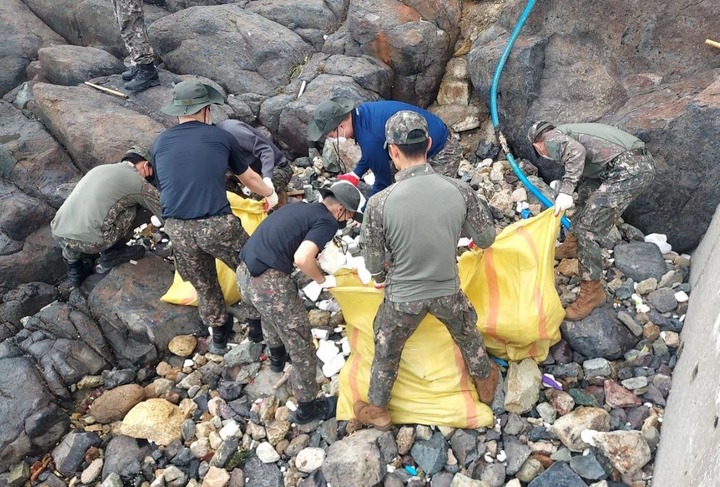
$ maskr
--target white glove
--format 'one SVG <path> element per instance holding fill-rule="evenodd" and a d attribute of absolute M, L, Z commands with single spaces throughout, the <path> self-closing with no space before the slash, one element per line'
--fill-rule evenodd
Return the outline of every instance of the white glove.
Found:
<path fill-rule="evenodd" d="M 335 276 L 331 275 L 325 275 L 325 280 L 319 285 L 324 289 L 328 289 L 333 288 L 337 286 L 337 282 Z"/>
<path fill-rule="evenodd" d="M 262 179 L 264 183 L 272 189 L 275 190 L 274 186 L 271 179 L 272 178 L 266 177 Z"/>
<path fill-rule="evenodd" d="M 273 190 L 272 194 L 264 199 L 266 200 L 264 207 L 265 212 L 266 212 L 275 207 L 278 203 L 279 199 L 277 193 Z"/>
<path fill-rule="evenodd" d="M 555 201 L 554 208 L 555 206 L 555 216 L 557 216 L 561 213 L 565 211 L 573 206 L 573 199 L 572 195 L 569 195 L 565 193 L 559 193 Z"/>

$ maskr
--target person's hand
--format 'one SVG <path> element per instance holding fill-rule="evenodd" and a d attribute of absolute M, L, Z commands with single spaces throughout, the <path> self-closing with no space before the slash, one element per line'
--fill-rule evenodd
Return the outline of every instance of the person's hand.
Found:
<path fill-rule="evenodd" d="M 556 199 L 554 204 L 555 210 L 554 214 L 557 216 L 561 213 L 565 211 L 573 206 L 573 200 L 572 196 L 565 193 L 559 193 Z"/>
<path fill-rule="evenodd" d="M 383 282 L 378 282 L 373 279 L 373 286 L 377 289 L 382 289 L 386 287 L 386 280 L 381 281 Z"/>
<path fill-rule="evenodd" d="M 350 183 L 354 186 L 357 187 L 359 180 L 358 176 L 353 173 L 354 172 L 351 172 L 338 176 L 338 179 L 341 180 L 346 181 Z"/>
<path fill-rule="evenodd" d="M 272 194 L 264 199 L 266 200 L 265 201 L 264 210 L 266 213 L 271 209 L 275 207 L 278 204 L 279 198 L 276 192 L 273 190 Z"/>
<path fill-rule="evenodd" d="M 325 279 L 323 282 L 319 283 L 322 288 L 325 289 L 329 289 L 333 288 L 337 286 L 337 282 L 335 276 L 331 275 L 325 275 Z"/>

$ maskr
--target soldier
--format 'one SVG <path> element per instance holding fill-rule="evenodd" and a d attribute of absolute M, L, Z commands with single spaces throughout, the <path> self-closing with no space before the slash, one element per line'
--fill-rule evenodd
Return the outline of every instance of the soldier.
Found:
<path fill-rule="evenodd" d="M 227 352 L 227 340 L 232 332 L 233 320 L 226 310 L 223 294 L 217 279 L 215 263 L 216 257 L 233 269 L 239 264 L 238 254 L 247 237 L 239 219 L 232 214 L 225 190 L 225 173 L 228 168 L 251 190 L 266 197 L 273 207 L 277 202 L 277 194 L 241 158 L 242 150 L 237 141 L 230 133 L 211 125 L 211 105 L 224 102 L 222 95 L 212 87 L 195 80 L 186 80 L 174 86 L 172 103 L 161 108 L 164 113 L 178 117 L 179 124 L 164 131 L 155 141 L 153 151 L 157 179 L 161 194 L 162 213 L 166 220 L 165 229 L 173 243 L 175 263 L 179 274 L 193 285 L 197 292 L 198 308 L 203 323 L 211 329 L 212 339 L 209 352 L 222 355 Z"/>
<path fill-rule="evenodd" d="M 242 156 L 253 170 L 262 176 L 265 183 L 277 191 L 279 201 L 278 205 L 282 206 L 287 200 L 286 188 L 293 175 L 293 169 L 280 149 L 256 128 L 238 120 L 228 119 L 217 124 L 218 127 L 233 134 L 242 148 Z"/>
<path fill-rule="evenodd" d="M 385 145 L 385 127 L 388 120 L 399 111 L 408 110 L 418 113 L 426 119 L 433 143 L 429 151 L 429 163 L 437 172 L 450 177 L 456 177 L 462 153 L 462 149 L 452 132 L 441 119 L 429 112 L 413 105 L 397 101 L 380 101 L 357 104 L 352 99 L 338 97 L 324 101 L 318 105 L 314 112 L 313 118 L 308 125 L 308 138 L 313 141 L 317 141 L 324 136 L 335 138 L 339 137 L 352 138 L 359 144 L 362 153 L 361 158 L 353 171 L 339 176 L 339 179 L 348 181 L 357 186 L 359 180 L 370 168 L 375 176 L 372 195 L 391 185 L 394 172 Z"/>
<path fill-rule="evenodd" d="M 580 294 L 574 303 L 567 307 L 565 319 L 573 321 L 586 317 L 597 307 L 605 303 L 606 297 L 601 281 L 602 269 L 601 243 L 627 207 L 653 180 L 655 173 L 654 160 L 641 140 L 616 128 L 601 123 L 584 123 L 555 126 L 545 121 L 539 121 L 530 126 L 528 137 L 539 156 L 553 160 L 564 166 L 565 171 L 555 203 L 556 216 L 573 206 L 573 193 L 577 186 L 578 194 L 577 210 L 572 220 L 573 232 L 555 251 L 556 259 L 579 258 L 581 283 Z"/>
<path fill-rule="evenodd" d="M 149 154 L 145 149 L 134 147 L 128 150 L 120 163 L 97 166 L 89 171 L 78 183 L 56 214 L 51 224 L 52 234 L 61 246 L 63 258 L 68 268 L 68 279 L 73 286 L 80 286 L 86 277 L 92 273 L 93 263 L 88 254 L 100 254 L 100 266 L 105 270 L 143 256 L 146 249 L 141 245 L 126 246 L 123 239 L 132 229 L 138 205 L 142 206 L 157 215 L 161 215 L 160 196 L 157 189 L 146 181 L 153 173 Z"/>
<path fill-rule="evenodd" d="M 368 403 L 359 400 L 353 406 L 355 417 L 361 422 L 386 431 L 393 426 L 386 407 L 397 375 L 403 346 L 429 312 L 444 324 L 460 350 L 472 377 L 480 400 L 488 405 L 492 403 L 499 378 L 498 368 L 484 350 L 483 339 L 477 328 L 477 316 L 471 304 L 460 289 L 456 256 L 457 243 L 462 231 L 471 236 L 478 247 L 487 248 L 495 241 L 495 230 L 489 209 L 466 183 L 436 173 L 427 160 L 427 152 L 433 145 L 426 120 L 416 111 L 400 111 L 387 120 L 386 137 L 390 157 L 397 169 L 396 183 L 370 198 L 364 217 L 361 239 L 367 269 L 372 273 L 376 288 L 384 288 L 385 296 L 375 318 L 375 355 L 371 370 Z M 433 195 L 433 206 L 427 206 L 428 194 Z"/>
<path fill-rule="evenodd" d="M 241 251 L 237 272 L 238 286 L 244 298 L 254 306 L 261 316 L 264 335 L 270 350 L 271 369 L 276 372 L 282 371 L 288 358 L 293 361 L 294 393 L 299 402 L 294 421 L 303 424 L 318 419 L 329 419 L 335 415 L 336 397 L 316 399 L 319 389 L 316 379 L 316 357 L 307 313 L 299 296 L 297 287 L 291 276 L 294 265 L 326 290 L 335 286 L 335 276 L 324 275 L 316 260 L 317 255 L 350 218 L 361 221 L 358 211 L 361 201 L 360 191 L 347 182 L 342 181 L 334 184 L 327 190 L 322 189 L 323 199 L 320 203 L 298 203 L 286 205 L 271 214 L 260 224 Z"/>
<path fill-rule="evenodd" d="M 160 84 L 158 73 L 154 65 L 154 54 L 149 42 L 144 20 L 143 7 L 143 0 L 113 0 L 116 18 L 120 29 L 120 34 L 131 59 L 132 67 L 122 73 L 122 79 L 126 81 L 125 88 L 131 91 L 140 92 L 152 86 L 156 86 Z"/>

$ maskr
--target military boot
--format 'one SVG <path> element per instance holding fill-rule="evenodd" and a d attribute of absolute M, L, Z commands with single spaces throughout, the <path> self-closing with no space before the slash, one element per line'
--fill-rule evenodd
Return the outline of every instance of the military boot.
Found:
<path fill-rule="evenodd" d="M 139 71 L 138 65 L 137 64 L 133 64 L 130 68 L 122 72 L 121 75 L 122 79 L 127 82 L 130 81 L 135 78 Z"/>
<path fill-rule="evenodd" d="M 153 64 L 149 63 L 150 64 L 141 64 L 137 65 L 138 71 L 134 78 L 124 85 L 127 90 L 135 92 L 141 92 L 152 86 L 156 86 L 160 84 L 160 82 L 157 70 Z"/>
<path fill-rule="evenodd" d="M 133 245 L 129 246 L 122 243 L 118 243 L 107 249 L 100 252 L 99 264 L 96 269 L 97 272 L 102 274 L 106 273 L 112 268 L 133 260 L 141 259 L 144 255 L 146 248 L 141 245 Z"/>
<path fill-rule="evenodd" d="M 224 355 L 228 350 L 227 342 L 232 338 L 234 321 L 232 315 L 227 315 L 225 322 L 222 326 L 212 328 L 212 339 L 208 351 L 213 354 L 218 355 Z"/>
<path fill-rule="evenodd" d="M 491 368 L 490 374 L 484 378 L 474 378 L 475 387 L 480 401 L 489 406 L 491 405 L 494 399 L 500 376 L 498 366 L 491 360 L 489 360 Z"/>
<path fill-rule="evenodd" d="M 284 346 L 270 348 L 270 369 L 274 372 L 278 373 L 283 371 L 287 362 L 290 362 L 290 357 L 286 350 Z"/>
<path fill-rule="evenodd" d="M 568 258 L 577 258 L 577 242 L 576 238 L 574 234 L 570 233 L 567 236 L 564 242 L 560 245 L 555 248 L 555 253 L 554 257 L 556 260 L 560 260 Z"/>
<path fill-rule="evenodd" d="M 324 398 L 316 399 L 309 402 L 299 402 L 298 407 L 293 416 L 293 422 L 300 424 L 306 424 L 316 420 L 327 420 L 335 417 L 337 404 L 337 396 L 331 396 Z"/>
<path fill-rule="evenodd" d="M 248 319 L 247 321 L 249 326 L 248 337 L 249 340 L 254 343 L 258 343 L 262 342 L 264 338 L 260 319 Z"/>
<path fill-rule="evenodd" d="M 604 304 L 606 300 L 606 295 L 600 280 L 593 280 L 589 281 L 581 281 L 580 293 L 576 301 L 566 308 L 566 313 L 565 320 L 574 321 L 582 319 L 586 317 L 596 308 Z"/>
<path fill-rule="evenodd" d="M 68 281 L 75 287 L 79 287 L 82 283 L 93 271 L 93 264 L 92 259 L 86 257 L 82 257 L 76 261 L 72 263 L 63 258 L 68 270 Z"/>
<path fill-rule="evenodd" d="M 354 415 L 357 420 L 364 424 L 372 426 L 381 431 L 389 431 L 392 427 L 392 420 L 386 408 L 367 403 L 363 401 L 358 401 L 354 403 L 353 408 Z"/>

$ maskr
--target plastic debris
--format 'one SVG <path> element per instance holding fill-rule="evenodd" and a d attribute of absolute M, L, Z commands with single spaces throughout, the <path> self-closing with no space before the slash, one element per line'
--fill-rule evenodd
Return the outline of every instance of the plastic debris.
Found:
<path fill-rule="evenodd" d="M 546 373 L 542 375 L 542 383 L 546 385 L 548 387 L 550 387 L 557 390 L 562 390 L 562 385 L 556 381 L 553 375 Z"/>

